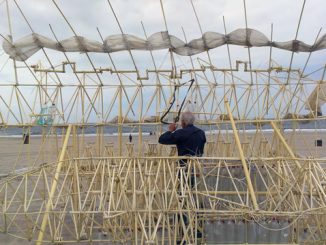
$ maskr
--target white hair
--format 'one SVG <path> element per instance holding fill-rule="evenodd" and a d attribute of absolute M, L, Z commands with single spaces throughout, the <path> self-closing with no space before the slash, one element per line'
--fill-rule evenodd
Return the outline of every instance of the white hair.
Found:
<path fill-rule="evenodd" d="M 185 125 L 190 125 L 194 124 L 195 121 L 195 117 L 192 112 L 188 111 L 187 111 L 181 114 L 181 121 L 185 123 Z"/>

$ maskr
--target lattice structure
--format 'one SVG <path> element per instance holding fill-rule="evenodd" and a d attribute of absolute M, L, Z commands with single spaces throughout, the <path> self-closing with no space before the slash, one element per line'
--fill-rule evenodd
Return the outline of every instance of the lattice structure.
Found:
<path fill-rule="evenodd" d="M 53 38 L 49 39 L 35 33 L 32 25 L 17 2 L 8 0 L 0 3 L 10 15 L 10 5 L 24 17 L 31 34 L 20 40 L 14 36 L 9 25 L 10 38 L 3 34 L 3 55 L 8 59 L 1 68 L 2 75 L 11 68 L 10 78 L 0 82 L 0 125 L 4 132 L 10 132 L 19 126 L 24 140 L 18 140 L 15 158 L 0 160 L 4 170 L 0 180 L 0 232 L 40 243 L 91 243 L 174 244 L 182 241 L 187 244 L 210 243 L 262 244 L 266 243 L 285 244 L 324 244 L 326 239 L 326 189 L 325 156 L 322 148 L 315 148 L 324 124 L 323 105 L 326 100 L 325 77 L 326 65 L 320 62 L 317 69 L 308 69 L 312 53 L 325 52 L 325 35 L 318 34 L 313 44 L 307 45 L 296 38 L 288 42 L 277 42 L 258 31 L 246 27 L 229 33 L 224 22 L 224 35 L 213 32 L 203 33 L 198 21 L 202 37 L 188 42 L 184 31 L 184 41 L 169 33 L 163 1 L 159 1 L 166 30 L 148 37 L 143 24 L 144 37 L 140 38 L 124 33 L 110 0 L 108 5 L 117 21 L 121 34 L 104 39 L 98 28 L 100 41 L 92 41 L 77 34 L 57 2 L 53 0 L 53 6 L 68 24 L 75 37 L 62 41 L 50 25 Z M 180 111 L 190 110 L 196 115 L 196 123 L 206 131 L 207 141 L 203 158 L 187 158 L 187 167 L 180 167 L 175 146 L 162 146 L 157 143 L 158 137 L 165 129 L 160 120 L 174 98 L 175 102 L 167 116 L 171 120 Z M 264 67 L 255 67 L 252 59 L 254 46 L 268 48 L 269 58 Z M 231 60 L 230 45 L 245 46 L 248 56 L 247 61 Z M 119 62 L 114 61 L 114 53 L 123 50 L 130 56 L 132 68 L 122 69 Z M 292 57 L 286 67 L 273 59 L 274 47 L 282 49 Z M 141 50 L 151 58 L 145 69 L 140 69 L 136 59 L 135 49 Z M 292 63 L 297 51 L 309 53 L 305 64 L 298 67 Z M 226 48 L 226 66 L 214 61 L 220 45 Z M 157 60 L 155 51 L 167 48 L 164 58 Z M 95 59 L 93 52 L 108 61 L 101 64 L 101 59 Z M 198 20 L 195 4 L 190 0 L 191 6 Z M 126 136 L 134 136 L 133 142 L 127 143 Z M 189 88 L 189 79 L 194 79 L 194 85 Z M 82 52 L 77 58 L 70 52 Z M 41 61 L 32 60 L 37 54 Z M 184 97 L 186 104 L 180 108 Z"/>
<path fill-rule="evenodd" d="M 325 186 L 319 184 L 325 182 L 326 177 L 320 166 L 320 161 L 309 159 L 267 158 L 251 158 L 249 163 L 250 169 L 250 178 L 253 183 L 257 206 L 249 196 L 247 183 L 241 162 L 238 158 L 214 158 L 189 159 L 188 168 L 178 167 L 177 158 L 157 157 L 132 158 L 110 157 L 85 157 L 83 158 L 71 158 L 58 163 L 62 165 L 61 171 L 56 178 L 57 166 L 52 164 L 13 177 L 1 186 L 1 196 L 5 201 L 2 205 L 3 211 L 3 226 L 6 232 L 31 240 L 36 240 L 40 226 L 44 232 L 43 241 L 56 242 L 72 241 L 95 242 L 171 243 L 182 240 L 188 243 L 195 243 L 201 241 L 211 243 L 221 242 L 246 243 L 288 243 L 295 242 L 315 244 L 324 239 L 325 229 Z M 206 234 L 205 238 L 198 238 L 198 230 Z M 46 209 L 50 202 L 51 208 L 47 214 Z M 42 226 L 45 218 L 46 225 Z"/>

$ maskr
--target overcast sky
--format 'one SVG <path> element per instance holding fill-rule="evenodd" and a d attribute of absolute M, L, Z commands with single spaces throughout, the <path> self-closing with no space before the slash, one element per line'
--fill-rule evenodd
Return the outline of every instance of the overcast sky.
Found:
<path fill-rule="evenodd" d="M 273 23 L 273 41 L 285 41 L 294 39 L 303 2 L 299 0 L 246 0 L 248 27 L 256 29 L 262 32 L 268 37 L 270 37 L 271 24 Z M 77 34 L 92 39 L 101 41 L 96 28 L 97 26 L 104 37 L 121 32 L 107 1 L 103 0 L 88 1 L 84 0 L 72 0 L 66 1 L 58 0 L 57 3 L 71 24 Z M 133 34 L 144 39 L 144 33 L 141 24 L 142 20 L 148 35 L 165 29 L 164 21 L 159 0 L 110 0 L 120 22 L 124 33 Z M 226 21 L 226 28 L 228 32 L 245 27 L 244 6 L 243 0 L 193 0 L 203 32 L 212 31 L 224 33 L 223 15 Z M 50 24 L 59 39 L 65 39 L 74 35 L 73 33 L 51 0 L 32 0 L 28 1 L 16 0 L 34 31 L 48 37 L 53 38 L 49 25 Z M 201 32 L 191 5 L 191 0 L 163 0 L 163 5 L 165 12 L 169 33 L 185 40 L 181 28 L 184 28 L 188 41 L 201 36 Z M 305 5 L 301 23 L 297 38 L 309 44 L 313 43 L 320 28 L 324 28 L 326 23 L 326 0 L 308 0 Z M 12 0 L 8 0 L 10 9 L 14 41 L 32 32 Z M 0 33 L 4 35 L 9 34 L 8 23 L 6 16 L 6 6 L 5 1 L 0 2 Z M 255 48 L 253 54 L 253 63 L 261 64 L 268 60 L 266 55 L 269 51 L 265 48 Z M 311 66 L 316 67 L 321 64 L 325 63 L 325 51 L 320 51 L 312 61 Z M 244 59 L 249 57 L 242 57 L 243 48 L 233 47 L 232 58 Z M 301 65 L 306 61 L 306 55 L 295 57 L 294 64 Z M 290 52 L 281 51 L 280 60 L 281 64 L 283 55 L 288 56 Z M 225 53 L 222 46 L 219 57 L 224 59 Z M 147 61 L 139 60 L 140 65 L 146 66 Z M 119 58 L 122 64 L 127 57 L 123 58 L 123 53 Z M 275 53 L 275 60 L 279 52 L 277 49 Z M 322 29 L 322 34 L 326 33 Z"/>
<path fill-rule="evenodd" d="M 274 23 L 274 39 L 285 40 L 294 39 L 303 1 L 299 0 L 246 0 L 247 10 L 248 26 L 260 30 L 269 36 L 271 23 Z M 96 27 L 100 28 L 104 35 L 121 33 L 106 0 L 74 0 L 64 1 L 56 1 L 76 31 L 80 35 L 97 37 Z M 165 29 L 162 13 L 159 0 L 111 0 L 124 32 L 143 36 L 140 22 L 143 21 L 148 33 L 160 31 Z M 224 32 L 222 18 L 225 17 L 228 31 L 245 27 L 243 0 L 193 0 L 196 9 L 204 32 L 211 31 Z M 73 34 L 67 26 L 52 2 L 48 0 L 32 0 L 28 1 L 16 0 L 36 33 L 50 34 L 48 25 L 51 24 L 58 33 L 65 37 Z M 189 0 L 162 0 L 170 33 L 181 36 L 179 29 L 183 26 L 189 38 L 198 37 L 200 32 Z M 298 38 L 308 42 L 313 41 L 320 27 L 324 27 L 326 22 L 326 2 L 322 0 L 307 0 L 305 7 Z M 8 0 L 12 17 L 14 35 L 18 38 L 31 32 L 11 0 Z M 6 33 L 8 29 L 4 1 L 1 3 L 1 33 Z"/>
<path fill-rule="evenodd" d="M 273 24 L 273 41 L 286 41 L 295 39 L 300 14 L 303 4 L 303 0 L 246 0 L 248 27 L 259 30 L 270 38 L 271 30 L 271 24 Z M 56 2 L 78 35 L 99 41 L 101 40 L 96 30 L 97 26 L 104 37 L 115 34 L 121 34 L 117 22 L 106 0 L 57 0 Z M 144 38 L 144 34 L 141 23 L 142 21 L 148 36 L 156 32 L 166 30 L 159 0 L 110 0 L 118 18 L 124 33 L 131 34 Z M 223 15 L 226 21 L 226 28 L 228 33 L 239 28 L 245 28 L 244 0 L 193 0 L 203 32 L 210 31 L 224 33 Z M 49 26 L 50 24 L 59 40 L 65 39 L 74 35 L 52 1 L 48 0 L 16 0 L 33 30 L 35 32 L 53 39 Z M 169 32 L 184 41 L 182 27 L 188 40 L 201 37 L 201 32 L 191 5 L 191 0 L 162 0 Z M 297 39 L 312 45 L 321 27 L 321 35 L 326 33 L 326 0 L 307 0 L 305 6 Z M 14 41 L 32 32 L 16 6 L 12 0 L 8 0 Z M 268 68 L 269 48 L 250 48 L 253 68 Z M 210 51 L 213 64 L 220 67 L 228 67 L 228 57 L 227 48 L 223 46 Z M 326 51 L 322 50 L 312 54 L 306 72 L 311 72 L 325 65 L 326 59 Z M 141 72 L 147 69 L 154 68 L 148 52 L 133 51 L 134 58 Z M 2 81 L 12 82 L 14 78 L 12 69 L 4 65 L 8 59 L 0 47 L 0 77 Z M 133 67 L 130 57 L 127 51 L 111 54 L 117 67 L 123 69 Z M 6 1 L 0 1 L 0 34 L 9 35 L 8 21 L 6 13 Z M 291 52 L 282 50 L 273 49 L 273 60 L 281 65 L 288 66 L 290 62 Z M 248 53 L 246 48 L 231 45 L 230 50 L 233 63 L 237 60 L 248 60 Z M 96 54 L 89 54 L 97 67 L 112 66 L 107 56 Z M 308 53 L 299 53 L 294 55 L 293 68 L 302 68 L 308 58 Z M 91 67 L 84 54 L 72 53 L 68 55 L 71 60 L 79 62 L 80 67 L 84 66 Z M 27 60 L 27 64 L 31 65 L 41 61 L 45 66 L 49 66 L 42 52 L 39 52 Z M 57 51 L 47 51 L 52 62 L 57 65 L 65 61 L 65 57 Z M 158 64 L 163 64 L 167 58 L 168 50 L 153 52 Z M 176 57 L 177 65 L 181 68 L 190 67 L 189 57 Z M 313 74 L 313 79 L 320 79 L 321 72 Z M 195 58 L 201 57 L 207 59 L 206 53 L 192 57 Z M 166 62 L 168 67 L 170 62 Z"/>

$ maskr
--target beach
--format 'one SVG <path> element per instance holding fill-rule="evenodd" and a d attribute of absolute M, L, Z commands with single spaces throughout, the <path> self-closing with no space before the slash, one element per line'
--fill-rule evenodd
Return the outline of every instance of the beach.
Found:
<path fill-rule="evenodd" d="M 32 135 L 29 140 L 29 144 L 24 144 L 22 137 L 16 136 L 0 137 L 0 158 L 1 174 L 3 175 L 13 171 L 21 171 L 27 168 L 34 167 L 55 162 L 60 151 L 63 138 L 62 136 L 48 136 L 44 138 L 38 135 Z M 318 132 L 313 130 L 304 130 L 294 133 L 286 130 L 284 133 L 286 140 L 295 154 L 302 157 L 307 157 L 322 158 L 326 157 L 326 132 L 322 130 Z M 76 138 L 70 137 L 68 147 L 68 151 L 75 153 L 70 155 L 76 157 L 76 151 L 82 157 L 87 157 L 90 152 L 94 156 L 108 156 L 107 150 L 113 150 L 113 156 L 119 156 L 118 145 L 118 135 L 104 135 L 99 138 L 95 135 L 83 135 Z M 243 131 L 239 132 L 241 142 L 242 142 L 245 154 L 249 156 L 268 156 L 270 152 L 276 151 L 280 144 L 271 130 L 267 130 L 262 134 L 255 134 L 255 131 L 249 131 L 244 134 Z M 232 130 L 225 132 L 206 132 L 207 143 L 205 151 L 207 155 L 221 157 L 236 157 L 238 149 L 235 145 Z M 122 156 L 128 156 L 128 152 L 132 155 L 138 155 L 138 151 L 141 145 L 142 156 L 149 152 L 149 143 L 155 151 L 164 155 L 169 154 L 171 150 L 171 146 L 163 146 L 158 143 L 158 135 L 143 134 L 140 143 L 138 135 L 134 133 L 132 136 L 132 143 L 129 142 L 129 135 L 122 136 Z M 261 147 L 263 141 L 267 146 L 263 155 Z M 212 144 L 215 151 L 210 150 Z M 316 146 L 318 140 L 321 146 Z M 283 151 L 285 147 L 280 147 Z"/>
<path fill-rule="evenodd" d="M 43 164 L 55 164 L 63 140 L 63 136 L 52 136 L 44 137 L 32 135 L 29 140 L 29 144 L 24 144 L 22 137 L 0 137 L 0 148 L 1 180 L 4 180 L 5 176 L 16 173 L 21 173 L 31 168 L 39 166 Z M 118 156 L 118 135 L 106 135 L 99 137 L 95 135 L 85 135 L 76 137 L 70 136 L 68 147 L 68 153 L 69 157 L 76 157 L 78 151 L 79 157 L 102 156 L 110 156 L 108 149 L 112 151 L 114 156 Z M 318 132 L 309 130 L 293 133 L 291 130 L 283 132 L 287 142 L 291 147 L 296 156 L 306 157 L 325 158 L 326 154 L 325 146 L 326 140 L 326 132 L 322 130 Z M 248 156 L 253 156 L 270 157 L 270 154 L 278 150 L 286 155 L 288 154 L 271 130 L 267 130 L 262 134 L 255 134 L 255 131 L 239 132 L 244 152 Z M 238 151 L 235 143 L 232 131 L 222 132 L 206 132 L 207 142 L 205 152 L 206 156 L 227 157 L 238 157 Z M 123 156 L 137 156 L 141 144 L 142 155 L 148 156 L 150 148 L 149 145 L 162 155 L 167 156 L 171 150 L 171 146 L 164 146 L 157 144 L 159 135 L 151 135 L 147 134 L 143 134 L 139 145 L 139 137 L 136 133 L 132 135 L 132 142 L 130 142 L 129 135 L 122 136 L 122 144 L 123 148 L 122 153 Z M 9 244 L 14 245 L 29 244 L 28 241 L 19 239 L 6 234 L 0 233 L 0 244 Z M 261 147 L 264 141 L 266 145 L 263 152 Z M 318 139 L 322 146 L 316 146 Z"/>

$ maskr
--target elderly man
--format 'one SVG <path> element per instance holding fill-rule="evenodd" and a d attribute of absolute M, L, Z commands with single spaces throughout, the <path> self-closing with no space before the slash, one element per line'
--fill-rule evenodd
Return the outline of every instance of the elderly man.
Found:
<path fill-rule="evenodd" d="M 180 156 L 203 156 L 204 146 L 206 142 L 205 132 L 202 130 L 194 126 L 195 116 L 190 112 L 184 112 L 181 116 L 181 123 L 182 129 L 176 130 L 178 126 L 174 123 L 170 124 L 167 132 L 166 132 L 159 137 L 159 143 L 168 145 L 175 144 L 177 147 L 179 157 Z M 186 214 L 181 215 L 177 215 L 178 219 L 182 219 L 186 225 L 189 225 L 189 220 Z M 195 183 L 195 177 L 192 173 L 189 180 L 190 187 L 194 187 Z M 180 166 L 188 168 L 186 159 L 184 159 L 179 161 Z M 181 240 L 177 240 L 177 244 L 185 244 L 185 242 L 182 242 L 182 238 L 184 235 L 184 231 L 181 231 Z M 202 233 L 198 228 L 196 238 L 202 238 Z M 181 176 L 179 172 L 178 178 L 181 179 Z"/>
<path fill-rule="evenodd" d="M 159 143 L 168 145 L 175 144 L 177 147 L 178 152 L 178 156 L 203 156 L 204 146 L 206 142 L 206 139 L 204 131 L 194 126 L 195 116 L 190 112 L 184 112 L 181 116 L 181 123 L 182 129 L 176 130 L 178 126 L 174 123 L 169 124 L 168 131 L 163 134 L 159 137 Z"/>

